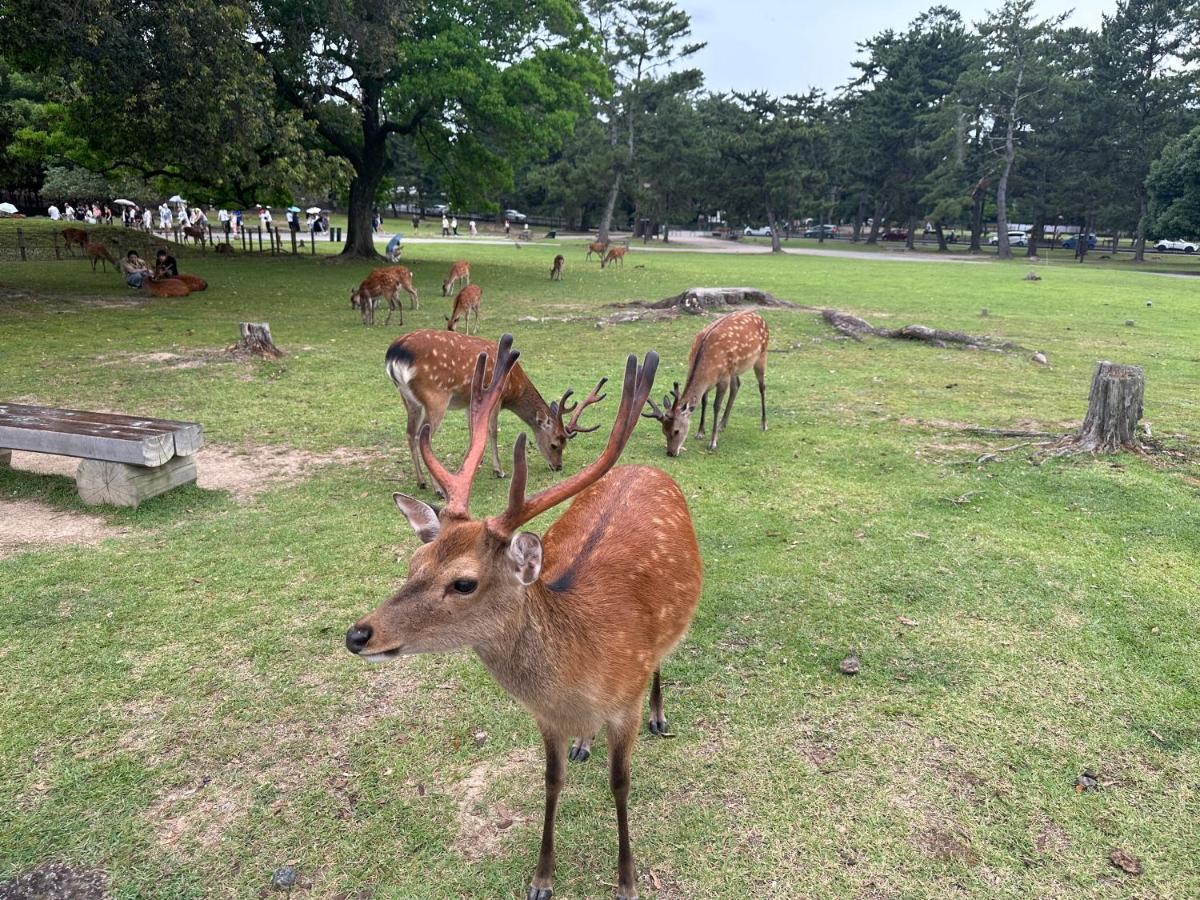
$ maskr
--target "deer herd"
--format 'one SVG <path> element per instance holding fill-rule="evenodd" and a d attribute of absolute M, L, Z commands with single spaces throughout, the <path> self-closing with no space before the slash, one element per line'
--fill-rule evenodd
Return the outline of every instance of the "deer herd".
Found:
<path fill-rule="evenodd" d="M 702 560 L 687 502 L 678 484 L 658 467 L 616 464 L 642 416 L 660 421 L 669 458 L 681 454 L 697 403 L 702 408 L 696 438 L 704 438 L 710 392 L 714 394 L 707 446 L 714 452 L 740 386 L 740 376 L 753 368 L 759 386 L 762 430 L 766 430 L 765 372 L 769 332 L 763 317 L 746 310 L 719 318 L 700 331 L 692 345 L 683 389 L 677 381 L 661 407 L 650 397 L 660 356 L 628 357 L 615 419 L 600 456 L 563 480 L 528 497 L 527 435 L 519 433 L 513 448 L 507 505 L 499 514 L 473 517 L 468 500 L 489 444 L 492 474 L 505 478 L 496 434 L 500 410 L 512 412 L 529 428 L 538 451 L 552 472 L 562 470 L 564 450 L 576 436 L 598 429 L 579 424 L 584 411 L 604 401 L 605 377 L 578 403 L 570 389 L 548 402 L 519 363 L 511 334 L 494 342 L 456 331 L 458 321 L 479 329 L 480 286 L 471 282 L 468 262 L 457 261 L 441 285 L 446 298 L 460 285 L 445 329 L 413 330 L 395 339 L 386 350 L 385 370 L 407 409 L 407 443 L 418 488 L 427 489 L 426 471 L 443 503 L 440 507 L 399 492 L 392 499 L 421 542 L 410 558 L 406 582 L 346 631 L 346 649 L 366 661 L 379 662 L 404 655 L 471 648 L 502 687 L 530 711 L 542 736 L 545 755 L 545 812 L 540 850 L 527 899 L 549 900 L 553 890 L 556 810 L 568 760 L 586 761 L 599 729 L 607 729 L 609 783 L 617 811 L 618 877 L 615 896 L 624 900 L 638 896 L 627 814 L 631 759 L 649 687 L 649 732 L 669 737 L 661 684 L 661 663 L 685 635 L 697 606 L 702 585 Z M 405 287 L 417 307 L 409 269 L 391 267 L 371 272 L 351 297 L 369 325 L 379 297 L 394 305 L 398 286 Z M 451 473 L 434 452 L 433 441 L 449 409 L 466 410 L 468 443 L 458 471 Z M 521 528 L 568 499 L 571 504 L 541 535 Z M 626 248 L 592 244 L 603 265 L 623 258 Z M 558 255 L 550 279 L 562 279 L 565 258 Z"/>

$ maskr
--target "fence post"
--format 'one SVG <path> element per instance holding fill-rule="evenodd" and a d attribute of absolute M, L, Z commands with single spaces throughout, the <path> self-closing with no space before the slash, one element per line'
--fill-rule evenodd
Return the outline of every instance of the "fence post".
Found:
<path fill-rule="evenodd" d="M 258 239 L 258 251 L 260 254 L 263 252 L 262 243 L 262 228 L 259 224 L 256 228 Z M 253 244 L 253 238 L 252 241 Z"/>
<path fill-rule="evenodd" d="M 61 258 L 59 250 L 59 236 L 57 232 L 52 234 L 54 246 L 55 259 L 60 260 Z"/>
<path fill-rule="evenodd" d="M 27 261 L 26 252 L 23 230 L 19 225 L 16 230 L 17 234 L 17 238 L 20 255 L 22 261 Z"/>
<path fill-rule="evenodd" d="M 292 246 L 292 254 L 296 255 L 298 251 L 297 248 L 297 231 L 294 229 L 290 229 L 291 240 Z"/>
<path fill-rule="evenodd" d="M 315 255 L 315 247 L 316 241 L 315 232 L 310 230 L 310 255 Z"/>

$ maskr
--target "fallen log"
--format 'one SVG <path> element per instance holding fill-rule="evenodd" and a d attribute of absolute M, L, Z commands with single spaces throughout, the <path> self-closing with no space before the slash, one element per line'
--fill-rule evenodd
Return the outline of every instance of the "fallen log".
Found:
<path fill-rule="evenodd" d="M 823 320 L 839 333 L 856 341 L 861 341 L 864 335 L 868 335 L 892 339 L 929 343 L 940 348 L 955 347 L 996 352 L 1028 352 L 1026 348 L 1012 342 L 1004 341 L 985 335 L 973 335 L 962 332 L 934 328 L 920 324 L 910 324 L 892 330 L 874 326 L 860 317 L 834 309 L 823 309 L 821 313 Z"/>
<path fill-rule="evenodd" d="M 650 303 L 640 301 L 627 305 L 659 310 L 673 308 L 693 314 L 701 314 L 708 310 L 730 307 L 755 306 L 777 308 L 798 308 L 797 304 L 779 298 L 766 291 L 748 287 L 693 287 L 673 296 Z"/>

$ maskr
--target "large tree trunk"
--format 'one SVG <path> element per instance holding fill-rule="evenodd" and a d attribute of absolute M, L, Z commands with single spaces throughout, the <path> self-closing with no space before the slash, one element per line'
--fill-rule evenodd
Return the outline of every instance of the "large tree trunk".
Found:
<path fill-rule="evenodd" d="M 1009 177 L 1015 155 L 1015 148 L 1013 136 L 1014 124 L 1010 115 L 1006 133 L 1004 165 L 997 186 L 996 200 L 997 208 L 997 235 L 998 245 L 997 258 L 1002 259 L 1012 259 L 1012 253 L 1008 239 L 1007 192 Z"/>
<path fill-rule="evenodd" d="M 769 204 L 766 208 L 768 223 L 771 230 L 771 244 L 773 253 L 781 253 L 782 249 L 779 231 L 776 225 L 776 217 L 772 207 Z"/>
<path fill-rule="evenodd" d="M 614 171 L 613 179 L 598 228 L 598 241 L 602 243 L 608 243 L 610 239 L 610 232 L 612 219 L 619 194 L 623 173 L 619 168 Z"/>
<path fill-rule="evenodd" d="M 371 224 L 374 200 L 382 180 L 386 165 L 386 137 L 381 135 L 374 138 L 366 136 L 361 160 L 355 166 L 355 174 L 350 184 L 347 233 L 346 240 L 341 256 L 349 258 L 378 259 L 380 255 L 375 248 Z"/>
<path fill-rule="evenodd" d="M 1139 215 L 1134 244 L 1134 261 L 1138 263 L 1144 262 L 1145 252 L 1145 228 L 1147 216 L 1147 200 L 1144 186 L 1137 189 L 1139 205 Z"/>
<path fill-rule="evenodd" d="M 1033 229 L 1029 237 L 1026 256 L 1029 258 L 1036 258 L 1039 243 L 1044 233 L 1045 227 L 1045 214 L 1043 213 L 1036 217 Z"/>
<path fill-rule="evenodd" d="M 852 238 L 852 242 L 856 243 L 861 240 L 862 225 L 865 218 L 866 204 L 866 199 L 865 195 L 860 195 L 858 206 L 858 213 L 853 227 Z"/>
<path fill-rule="evenodd" d="M 1078 450 L 1096 453 L 1115 453 L 1122 450 L 1139 451 L 1143 449 L 1137 435 L 1137 425 L 1143 414 L 1144 374 L 1142 367 L 1101 361 L 1097 366 L 1092 380 L 1086 417 L 1073 443 Z"/>
<path fill-rule="evenodd" d="M 906 224 L 906 235 L 905 246 L 907 250 L 914 250 L 915 244 L 915 240 L 916 220 L 915 215 L 910 213 L 909 217 Z"/>
<path fill-rule="evenodd" d="M 938 248 L 939 252 L 948 252 L 948 247 L 944 231 L 943 221 L 939 220 L 935 224 L 935 232 L 938 243 Z"/>
<path fill-rule="evenodd" d="M 876 202 L 870 230 L 866 243 L 870 245 L 877 245 L 885 203 L 881 200 L 877 200 Z"/>
<path fill-rule="evenodd" d="M 985 195 L 983 190 L 977 190 L 973 196 L 973 203 L 971 225 L 971 234 L 969 248 L 969 252 L 980 252 L 983 227 L 983 215 Z"/>

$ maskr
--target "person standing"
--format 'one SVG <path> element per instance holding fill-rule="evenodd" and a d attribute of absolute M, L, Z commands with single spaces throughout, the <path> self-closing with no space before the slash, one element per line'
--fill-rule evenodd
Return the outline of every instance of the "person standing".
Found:
<path fill-rule="evenodd" d="M 506 217 L 504 221 L 504 225 L 505 233 L 506 238 L 510 236 L 511 232 L 511 221 Z"/>
<path fill-rule="evenodd" d="M 142 216 L 143 228 L 147 233 L 151 233 L 153 226 L 153 215 L 151 209 L 148 207 L 143 210 Z"/>
<path fill-rule="evenodd" d="M 164 201 L 159 208 L 159 220 L 160 230 L 164 232 L 170 232 L 172 221 L 172 214 L 169 205 Z"/>
<path fill-rule="evenodd" d="M 419 214 L 415 213 L 412 216 L 412 226 L 415 233 L 419 228 L 420 222 L 420 218 Z"/>
<path fill-rule="evenodd" d="M 449 220 L 446 214 L 444 212 L 441 219 L 442 236 L 449 236 Z"/>
<path fill-rule="evenodd" d="M 185 204 L 181 203 L 178 206 L 176 213 L 176 225 L 178 229 L 181 229 L 189 224 L 188 219 L 188 212 Z"/>
<path fill-rule="evenodd" d="M 218 212 L 218 218 L 226 243 L 230 242 L 231 232 L 231 218 L 228 210 L 224 208 L 220 208 Z"/>
<path fill-rule="evenodd" d="M 457 236 L 457 231 L 458 223 L 457 216 L 454 216 L 451 221 L 451 228 L 453 236 Z"/>
<path fill-rule="evenodd" d="M 289 211 L 289 228 L 293 236 L 297 236 L 300 230 L 299 215 L 299 211 Z"/>
<path fill-rule="evenodd" d="M 57 221 L 62 217 L 59 209 L 55 204 L 51 204 L 48 209 L 48 215 L 52 221 Z"/>
<path fill-rule="evenodd" d="M 477 225 L 475 220 L 471 219 L 469 222 L 469 227 L 470 235 L 473 237 L 477 236 Z"/>
<path fill-rule="evenodd" d="M 238 209 L 233 212 L 231 217 L 233 226 L 233 234 L 236 238 L 241 235 L 243 224 L 243 213 L 241 209 Z"/>

